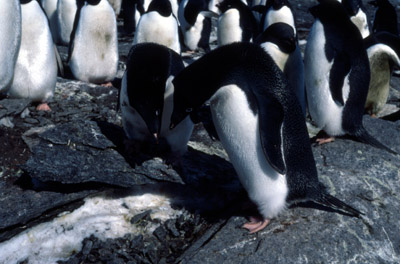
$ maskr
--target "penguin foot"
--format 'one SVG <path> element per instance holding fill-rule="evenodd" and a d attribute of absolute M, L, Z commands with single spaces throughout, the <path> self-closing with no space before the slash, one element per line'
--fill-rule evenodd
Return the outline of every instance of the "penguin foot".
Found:
<path fill-rule="evenodd" d="M 101 86 L 106 87 L 113 87 L 113 86 L 112 82 L 109 82 L 101 84 Z"/>
<path fill-rule="evenodd" d="M 255 233 L 263 229 L 269 224 L 270 220 L 271 219 L 263 219 L 260 217 L 255 217 L 251 216 L 248 223 L 246 223 L 241 227 L 247 229 L 251 235 L 252 234 Z"/>
<path fill-rule="evenodd" d="M 335 140 L 335 137 L 332 137 L 327 134 L 324 130 L 322 130 L 317 134 L 315 142 L 319 144 L 317 145 L 320 145 L 332 142 Z"/>
<path fill-rule="evenodd" d="M 42 103 L 40 104 L 36 107 L 37 112 L 38 111 L 51 111 L 51 109 L 47 103 Z"/>

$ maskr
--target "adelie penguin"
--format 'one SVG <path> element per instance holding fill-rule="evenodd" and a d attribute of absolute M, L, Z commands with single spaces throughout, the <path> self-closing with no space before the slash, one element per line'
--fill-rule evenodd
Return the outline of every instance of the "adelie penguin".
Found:
<path fill-rule="evenodd" d="M 363 38 L 366 38 L 370 34 L 367 17 L 366 12 L 366 10 L 361 0 L 339 0 L 339 2 L 341 2 L 347 13 L 350 17 L 350 20 L 356 25 L 360 32 Z"/>
<path fill-rule="evenodd" d="M 297 34 L 295 25 L 295 21 L 290 3 L 286 0 L 268 0 L 265 5 L 258 5 L 253 7 L 252 10 L 256 11 L 262 14 L 261 18 L 260 27 L 260 31 L 262 32 L 269 26 L 275 23 L 281 22 L 286 23 L 293 27 L 295 34 Z"/>
<path fill-rule="evenodd" d="M 42 7 L 44 10 L 48 18 L 52 35 L 55 43 L 59 42 L 58 41 L 58 29 L 57 10 L 57 5 L 58 1 L 56 0 L 41 0 L 40 2 Z"/>
<path fill-rule="evenodd" d="M 253 41 L 257 35 L 258 31 L 258 27 L 256 19 L 248 6 L 240 0 L 225 0 L 217 5 L 219 9 L 221 14 L 218 19 L 217 32 L 217 36 L 218 46 L 225 45 L 234 42 L 240 42 L 238 41 L 246 42 Z"/>
<path fill-rule="evenodd" d="M 79 80 L 92 83 L 109 85 L 111 81 L 115 78 L 117 72 L 119 59 L 118 50 L 117 25 L 114 11 L 107 0 L 79 0 L 78 7 L 74 24 L 74 28 L 71 34 L 71 40 L 69 48 L 68 62 L 72 73 L 75 78 Z"/>
<path fill-rule="evenodd" d="M 395 68 L 400 69 L 400 37 L 385 31 L 374 33 L 364 40 L 370 64 L 371 74 L 371 78 L 367 97 L 365 105 L 365 111 L 372 116 L 376 116 L 383 108 L 387 101 L 389 94 L 391 76 Z"/>
<path fill-rule="evenodd" d="M 169 130 L 169 123 L 172 111 L 174 90 L 171 81 L 184 67 L 183 62 L 179 54 L 168 48 L 162 45 L 151 43 L 142 43 L 133 46 L 129 53 L 127 63 L 127 68 L 122 80 L 122 84 L 120 96 L 120 105 L 122 113 L 122 121 L 124 130 L 127 138 L 139 144 L 146 143 L 156 143 L 156 141 L 165 140 L 169 148 L 167 155 L 170 159 L 178 158 L 186 152 L 187 148 L 187 144 L 191 135 L 193 127 L 193 123 L 188 116 L 182 123 L 172 130 Z"/>
<path fill-rule="evenodd" d="M 316 6 L 312 7 L 310 11 L 315 18 L 314 23 L 308 37 L 304 58 L 306 87 L 307 91 L 308 109 L 312 119 L 318 126 L 330 136 L 340 136 L 348 134 L 363 142 L 390 152 L 395 153 L 369 135 L 363 126 L 362 120 L 370 79 L 370 71 L 367 53 L 363 46 L 363 39 L 358 29 L 351 21 L 342 5 L 336 1 L 327 0 Z M 333 141 L 333 138 L 318 138 L 317 140 L 320 144 Z"/>
<path fill-rule="evenodd" d="M 53 97 L 57 78 L 57 62 L 55 49 L 53 39 L 50 30 L 47 17 L 36 0 L 21 0 L 21 13 L 22 21 L 21 44 L 16 62 L 14 76 L 11 87 L 8 91 L 8 96 L 12 98 L 29 98 L 34 102 L 39 103 L 37 109 L 49 111 L 50 109 L 47 103 L 49 99 Z"/>
<path fill-rule="evenodd" d="M 262 229 L 275 217 L 291 204 L 300 201 L 312 201 L 344 212 L 353 216 L 359 216 L 360 212 L 328 194 L 325 187 L 319 182 L 315 163 L 310 145 L 304 117 L 298 102 L 288 85 L 284 76 L 271 57 L 257 44 L 238 42 L 217 48 L 194 62 L 177 75 L 172 82 L 174 89 L 174 108 L 171 119 L 171 128 L 175 127 L 209 99 L 213 121 L 222 144 L 228 155 L 249 197 L 257 206 L 261 217 L 253 217 L 243 227 L 253 233 Z"/>
<path fill-rule="evenodd" d="M 77 1 L 81 1 L 79 0 L 58 0 L 57 5 L 57 19 L 58 37 L 54 39 L 58 41 L 56 42 L 63 45 L 68 46 L 70 42 L 70 36 L 73 29 L 74 22 L 76 14 L 77 8 Z"/>
<path fill-rule="evenodd" d="M 210 51 L 209 43 L 211 31 L 211 19 L 209 15 L 203 12 L 208 10 L 207 0 L 184 0 L 179 4 L 178 14 L 178 18 L 182 30 L 184 42 L 185 46 L 191 51 L 202 50 L 206 52 Z"/>
<path fill-rule="evenodd" d="M 2 14 L 0 17 L 0 94 L 7 92 L 11 85 L 14 75 L 14 70 L 20 46 L 21 40 L 21 15 L 20 0 L 8 0 L 1 3 L 0 8 L 0 13 Z"/>
<path fill-rule="evenodd" d="M 396 10 L 391 3 L 387 0 L 374 0 L 369 2 L 369 3 L 377 8 L 373 22 L 372 32 L 376 32 L 385 31 L 395 35 L 398 36 L 399 34 L 398 27 L 397 14 Z"/>
<path fill-rule="evenodd" d="M 146 42 L 151 42 L 160 44 L 172 49 L 176 52 L 180 54 L 181 50 L 179 34 L 179 27 L 178 22 L 176 18 L 172 12 L 172 8 L 171 4 L 169 0 L 152 0 L 146 12 L 141 16 L 138 24 L 133 42 L 135 44 Z"/>

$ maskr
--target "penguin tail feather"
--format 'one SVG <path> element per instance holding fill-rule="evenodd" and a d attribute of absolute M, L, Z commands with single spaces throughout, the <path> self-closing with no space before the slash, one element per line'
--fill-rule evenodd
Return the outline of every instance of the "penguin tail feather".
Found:
<path fill-rule="evenodd" d="M 395 155 L 399 155 L 399 154 L 388 147 L 384 145 L 380 142 L 371 136 L 364 127 L 360 127 L 357 131 L 356 133 L 352 134 L 356 139 L 362 142 L 370 145 L 377 148 L 385 150 Z"/>
<path fill-rule="evenodd" d="M 333 196 L 327 193 L 324 193 L 314 201 L 320 204 L 336 210 L 341 211 L 354 217 L 360 217 L 360 215 L 364 215 L 363 213 L 340 200 Z"/>

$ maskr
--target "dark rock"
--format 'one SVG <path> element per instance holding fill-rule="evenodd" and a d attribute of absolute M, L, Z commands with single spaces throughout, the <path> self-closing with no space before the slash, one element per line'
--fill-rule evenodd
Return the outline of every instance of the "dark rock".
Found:
<path fill-rule="evenodd" d="M 0 101 L 0 119 L 6 116 L 14 116 L 18 115 L 23 112 L 23 110 L 27 108 L 30 103 L 30 99 L 4 99 Z"/>

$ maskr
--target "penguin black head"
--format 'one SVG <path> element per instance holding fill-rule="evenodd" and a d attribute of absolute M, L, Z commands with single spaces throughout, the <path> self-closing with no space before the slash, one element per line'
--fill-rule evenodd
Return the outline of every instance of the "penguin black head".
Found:
<path fill-rule="evenodd" d="M 20 0 L 20 4 L 26 4 L 31 2 L 33 0 Z"/>
<path fill-rule="evenodd" d="M 100 3 L 102 1 L 100 0 L 86 0 L 86 2 L 90 5 L 96 5 Z"/>
<path fill-rule="evenodd" d="M 286 0 L 268 0 L 266 4 L 267 9 L 268 8 L 272 7 L 273 9 L 278 10 L 282 8 L 283 6 L 287 6 L 290 7 L 290 5 L 288 1 Z"/>
<path fill-rule="evenodd" d="M 269 26 L 255 41 L 255 43 L 260 44 L 267 42 L 271 42 L 277 45 L 279 49 L 288 54 L 293 52 L 296 48 L 296 36 L 294 31 L 292 27 L 286 23 L 278 22 L 280 23 L 275 23 Z"/>
<path fill-rule="evenodd" d="M 223 13 L 232 8 L 236 8 L 239 9 L 244 7 L 242 6 L 246 6 L 247 8 L 247 5 L 240 0 L 225 0 L 216 5 L 220 11 L 222 13 Z"/>
<path fill-rule="evenodd" d="M 171 4 L 169 0 L 153 0 L 149 5 L 147 10 L 146 13 L 154 11 L 158 12 L 161 16 L 168 17 L 170 16 L 172 12 L 172 8 Z"/>
<path fill-rule="evenodd" d="M 337 1 L 327 0 L 317 0 L 321 3 L 319 5 L 311 7 L 309 10 L 312 15 L 316 18 L 317 18 L 322 22 L 328 23 L 337 21 L 341 24 L 345 23 L 349 21 L 349 17 L 344 7 L 341 3 Z"/>

